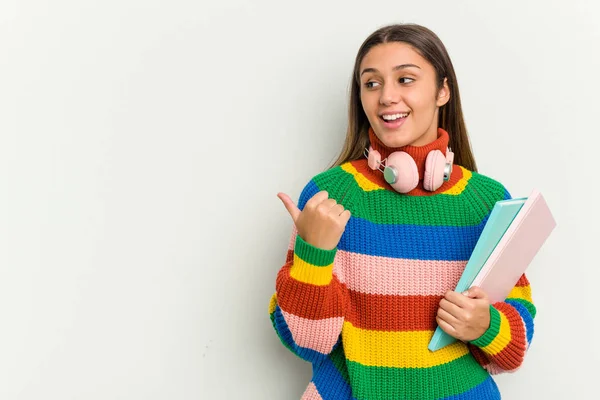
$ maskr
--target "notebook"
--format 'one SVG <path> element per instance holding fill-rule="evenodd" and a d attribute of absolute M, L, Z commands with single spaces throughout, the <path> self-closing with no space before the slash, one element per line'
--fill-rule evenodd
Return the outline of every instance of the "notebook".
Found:
<path fill-rule="evenodd" d="M 499 201 L 495 204 L 471 256 L 454 291 L 461 292 L 472 286 L 479 286 L 488 294 L 490 302 L 504 301 L 554 228 L 556 223 L 541 193 L 537 190 L 533 190 L 529 197 Z M 428 350 L 435 351 L 457 341 L 438 326 L 428 346 Z"/>

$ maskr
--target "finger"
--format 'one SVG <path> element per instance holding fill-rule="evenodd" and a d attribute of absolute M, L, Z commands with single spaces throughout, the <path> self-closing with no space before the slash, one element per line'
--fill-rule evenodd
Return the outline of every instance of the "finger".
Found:
<path fill-rule="evenodd" d="M 343 212 L 345 210 L 343 206 L 340 204 L 336 204 L 331 208 L 330 213 L 336 215 L 336 216 L 340 216 Z"/>
<path fill-rule="evenodd" d="M 438 310 L 437 317 L 438 317 L 445 321 L 449 324 L 454 328 L 456 328 L 460 322 L 458 319 L 457 319 L 451 314 L 445 310 L 440 307 Z"/>
<path fill-rule="evenodd" d="M 328 198 L 328 192 L 326 191 L 321 191 L 317 193 L 307 201 L 305 208 L 315 208 L 321 203 Z"/>
<path fill-rule="evenodd" d="M 458 320 L 459 320 L 463 319 L 461 318 L 464 314 L 464 310 L 460 307 L 444 298 L 440 302 L 440 308 L 448 313 Z"/>
<path fill-rule="evenodd" d="M 278 193 L 278 195 L 277 195 L 280 199 L 290 215 L 293 221 L 296 222 L 299 215 L 300 215 L 300 211 L 296 205 L 288 195 L 284 193 Z"/>
<path fill-rule="evenodd" d="M 344 210 L 340 216 L 342 218 L 342 222 L 345 224 L 350 220 L 351 216 L 351 212 L 347 209 L 345 210 Z"/>
<path fill-rule="evenodd" d="M 452 291 L 450 291 L 446 293 L 445 298 L 446 299 L 450 302 L 461 308 L 463 308 L 468 307 L 470 303 L 472 300 L 468 297 L 461 293 L 456 292 Z"/>
<path fill-rule="evenodd" d="M 323 201 L 317 206 L 317 209 L 325 213 L 330 213 L 333 208 L 337 205 L 337 202 L 333 199 L 330 198 Z"/>
<path fill-rule="evenodd" d="M 485 299 L 488 297 L 486 292 L 481 288 L 477 286 L 473 286 L 463 293 L 463 295 L 465 295 L 470 298 L 475 299 Z"/>
<path fill-rule="evenodd" d="M 451 336 L 456 337 L 456 331 L 453 326 L 439 317 L 436 317 L 436 321 L 439 327 L 445 332 Z"/>

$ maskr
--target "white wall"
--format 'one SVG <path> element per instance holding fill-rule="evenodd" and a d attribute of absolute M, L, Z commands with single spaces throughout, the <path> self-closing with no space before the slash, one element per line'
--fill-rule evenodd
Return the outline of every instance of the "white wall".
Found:
<path fill-rule="evenodd" d="M 539 311 L 534 342 L 521 371 L 497 378 L 505 399 L 595 398 L 600 359 L 598 346 L 588 345 L 600 328 L 596 291 L 599 278 L 598 141 L 600 6 L 594 1 L 417 1 L 303 1 L 86 0 L 2 0 L 0 10 L 0 400 L 125 399 L 298 399 L 310 377 L 310 367 L 282 347 L 270 325 L 267 309 L 276 274 L 283 262 L 292 222 L 275 194 L 283 190 L 296 198 L 306 182 L 330 162 L 342 144 L 346 120 L 346 94 L 355 53 L 367 34 L 390 22 L 417 22 L 432 28 L 445 42 L 457 70 L 465 113 L 480 171 L 503 182 L 515 196 L 527 195 L 532 186 L 543 191 L 560 224 L 528 272 Z"/>

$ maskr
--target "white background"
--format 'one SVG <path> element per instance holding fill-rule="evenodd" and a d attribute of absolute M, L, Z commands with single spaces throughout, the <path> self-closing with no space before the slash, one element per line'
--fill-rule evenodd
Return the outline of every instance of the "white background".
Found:
<path fill-rule="evenodd" d="M 310 378 L 310 366 L 282 347 L 269 322 L 268 305 L 277 272 L 284 260 L 292 222 L 275 194 L 283 190 L 296 199 L 309 179 L 328 165 L 340 149 L 346 129 L 347 92 L 354 58 L 362 41 L 379 26 L 395 22 L 416 22 L 433 29 L 446 45 L 456 68 L 467 123 L 480 171 L 502 182 L 515 197 L 525 196 L 535 186 L 545 194 L 559 224 L 528 272 L 538 310 L 535 336 L 523 369 L 497 379 L 505 399 L 597 399 L 600 350 L 593 343 L 599 332 L 597 290 L 599 275 L 598 152 L 600 5 L 592 0 L 550 1 L 309 1 L 85 0 L 1 0 L 0 15 L 0 400 L 298 399 Z"/>

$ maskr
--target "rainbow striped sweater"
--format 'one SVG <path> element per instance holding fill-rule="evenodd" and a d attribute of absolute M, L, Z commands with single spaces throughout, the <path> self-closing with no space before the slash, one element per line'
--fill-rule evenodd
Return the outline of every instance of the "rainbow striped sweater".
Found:
<path fill-rule="evenodd" d="M 430 352 L 427 347 L 436 327 L 436 313 L 445 292 L 454 289 L 481 233 L 495 201 L 511 197 L 503 185 L 488 177 L 455 165 L 450 180 L 434 193 L 418 187 L 406 195 L 397 194 L 383 179 L 380 172 L 369 170 L 366 159 L 346 163 L 315 176 L 302 191 L 298 206 L 302 210 L 307 201 L 319 191 L 324 190 L 353 213 L 338 246 L 332 250 L 317 249 L 306 242 L 293 230 L 285 263 L 277 275 L 275 289 L 269 308 L 271 321 L 282 343 L 299 357 L 313 364 L 313 376 L 303 395 L 302 400 L 375 400 L 402 399 L 415 400 L 446 399 L 483 400 L 500 399 L 500 393 L 491 375 L 520 368 L 533 335 L 533 322 L 536 312 L 527 278 L 523 275 L 505 301 L 490 305 L 491 326 L 480 338 L 468 343 L 459 341 L 435 352 Z M 430 145 L 414 149 L 413 159 L 419 161 L 433 147 L 447 144 L 439 139 Z"/>

